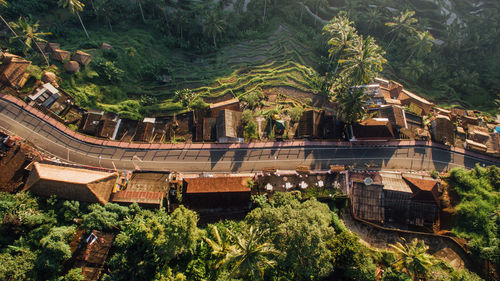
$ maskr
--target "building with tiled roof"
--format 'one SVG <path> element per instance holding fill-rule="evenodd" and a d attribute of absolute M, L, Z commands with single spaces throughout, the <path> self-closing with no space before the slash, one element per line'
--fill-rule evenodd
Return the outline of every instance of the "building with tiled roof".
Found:
<path fill-rule="evenodd" d="M 23 190 L 28 191 L 41 196 L 50 196 L 55 195 L 63 199 L 105 204 L 108 202 L 112 191 L 117 181 L 118 174 L 105 171 L 87 169 L 58 165 L 39 163 L 37 162 L 33 164 L 32 170 Z"/>
<path fill-rule="evenodd" d="M 184 178 L 184 188 L 183 203 L 194 209 L 207 209 L 230 208 L 248 208 L 250 201 L 251 190 L 248 184 L 249 177 L 216 176 L 218 177 L 204 177 Z"/>

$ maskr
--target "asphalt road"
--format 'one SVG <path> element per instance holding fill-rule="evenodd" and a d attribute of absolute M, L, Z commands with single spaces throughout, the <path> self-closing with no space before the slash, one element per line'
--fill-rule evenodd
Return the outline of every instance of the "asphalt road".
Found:
<path fill-rule="evenodd" d="M 116 169 L 168 170 L 183 172 L 245 172 L 260 171 L 265 168 L 274 167 L 284 170 L 293 170 L 299 165 L 306 165 L 316 169 L 327 169 L 331 165 L 353 165 L 357 168 L 366 169 L 433 170 L 444 171 L 456 167 L 464 167 L 471 168 L 477 163 L 488 165 L 499 164 L 470 156 L 437 148 L 423 147 L 335 147 L 310 147 L 266 148 L 238 149 L 197 149 L 145 150 L 98 146 L 80 141 L 69 136 L 20 108 L 0 99 L 0 128 L 19 136 L 30 142 L 40 149 L 61 159 L 79 164 Z"/>

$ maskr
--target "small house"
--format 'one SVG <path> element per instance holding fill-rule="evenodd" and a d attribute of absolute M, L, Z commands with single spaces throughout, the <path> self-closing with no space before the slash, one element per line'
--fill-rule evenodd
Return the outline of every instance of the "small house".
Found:
<path fill-rule="evenodd" d="M 95 135 L 99 137 L 112 139 L 116 136 L 119 123 L 120 122 L 119 115 L 115 113 L 108 112 L 108 113 L 103 114 L 99 122 L 98 127 Z"/>
<path fill-rule="evenodd" d="M 82 120 L 80 124 L 79 130 L 84 133 L 90 135 L 96 135 L 99 125 L 100 121 L 104 114 L 104 110 L 94 109 L 89 109 L 88 111 L 83 114 L 83 116 Z"/>
<path fill-rule="evenodd" d="M 227 100 L 222 102 L 214 103 L 209 106 L 210 112 L 210 116 L 214 118 L 217 118 L 222 110 L 229 110 L 239 112 L 240 110 L 240 105 L 238 97 L 233 99 Z"/>
<path fill-rule="evenodd" d="M 144 118 L 142 122 L 138 125 L 137 131 L 134 137 L 134 141 L 146 142 L 150 142 L 153 136 L 154 131 L 155 119 L 156 118 Z"/>
<path fill-rule="evenodd" d="M 238 142 L 243 142 L 242 136 L 241 119 L 242 113 L 240 112 L 226 109 L 222 109 L 219 113 L 216 120 L 216 127 L 217 141 L 221 143 Z"/>
<path fill-rule="evenodd" d="M 217 133 L 216 118 L 209 117 L 205 117 L 204 119 L 203 117 L 203 141 L 215 141 L 217 137 Z"/>
<path fill-rule="evenodd" d="M 453 144 L 454 143 L 455 135 L 454 136 L 455 130 L 455 126 L 448 116 L 439 115 L 431 122 L 432 136 L 433 140 L 438 142 L 445 143 Z"/>
<path fill-rule="evenodd" d="M 61 96 L 58 89 L 57 89 L 50 83 L 46 83 L 42 85 L 42 86 L 35 90 L 33 94 L 28 96 L 28 99 L 32 102 L 39 104 L 48 109 L 54 104 L 54 102 L 58 100 Z"/>
<path fill-rule="evenodd" d="M 217 176 L 219 177 L 206 177 L 184 178 L 184 188 L 183 203 L 187 205 L 190 208 L 198 210 L 201 209 L 249 209 L 251 190 L 248 184 L 249 177 Z"/>
<path fill-rule="evenodd" d="M 81 66 L 86 66 L 90 63 L 92 58 L 91 55 L 82 51 L 78 50 L 71 58 L 71 60 L 78 62 Z"/>
<path fill-rule="evenodd" d="M 0 81 L 9 86 L 16 88 L 22 88 L 28 79 L 29 75 L 26 71 L 31 62 L 23 59 L 17 56 L 10 54 L 4 54 L 3 60 L 0 66 Z"/>
<path fill-rule="evenodd" d="M 466 139 L 465 143 L 464 145 L 466 149 L 479 152 L 487 152 L 488 148 L 485 144 L 479 143 L 472 140 Z"/>
<path fill-rule="evenodd" d="M 35 162 L 25 186 L 23 190 L 31 192 L 38 195 L 48 197 L 54 195 L 64 199 L 82 201 L 92 203 L 99 203 L 105 205 L 109 199 L 118 177 L 118 174 L 104 171 L 87 169 L 60 165 L 39 163 Z"/>
<path fill-rule="evenodd" d="M 64 68 L 67 72 L 72 73 L 76 73 L 80 71 L 80 65 L 75 61 L 66 61 L 64 64 Z"/>
<path fill-rule="evenodd" d="M 66 61 L 71 59 L 71 54 L 69 51 L 58 49 L 57 49 L 53 51 L 51 55 L 51 59 L 53 59 L 61 62 Z"/>
<path fill-rule="evenodd" d="M 408 128 L 406 117 L 404 109 L 400 106 L 396 105 L 386 105 L 379 107 L 376 111 L 379 119 L 380 118 L 387 118 L 391 124 L 391 126 L 395 129 Z"/>
<path fill-rule="evenodd" d="M 84 235 L 75 255 L 74 267 L 83 269 L 81 273 L 85 280 L 99 280 L 104 267 L 105 262 L 107 258 L 115 236 L 115 234 L 102 232 L 101 231 L 93 230 L 88 235 Z"/>
<path fill-rule="evenodd" d="M 134 171 L 125 188 L 113 194 L 110 201 L 114 203 L 125 204 L 129 204 L 136 203 L 145 208 L 161 208 L 163 205 L 163 199 L 168 190 L 168 181 L 170 172 L 151 171 Z"/>
<path fill-rule="evenodd" d="M 60 49 L 60 44 L 58 43 L 47 43 L 45 46 L 45 51 L 51 53 L 55 52 L 55 51 Z"/>
<path fill-rule="evenodd" d="M 488 141 L 490 137 L 490 135 L 487 129 L 477 126 L 470 126 L 469 129 L 469 139 L 479 143 L 486 144 Z"/>
<path fill-rule="evenodd" d="M 400 92 L 399 99 L 400 100 L 403 106 L 407 106 L 411 109 L 414 109 L 411 111 L 421 111 L 420 115 L 428 115 L 431 111 L 433 108 L 434 104 L 419 96 L 404 89 Z"/>
<path fill-rule="evenodd" d="M 319 138 L 323 136 L 322 127 L 322 120 L 323 116 L 322 112 L 311 110 L 307 110 L 309 111 L 304 112 L 300 119 L 297 132 L 296 134 L 300 137 L 313 138 Z"/>
<path fill-rule="evenodd" d="M 352 131 L 353 135 L 351 140 L 368 141 L 388 141 L 394 139 L 395 135 L 391 124 L 388 119 L 382 118 L 371 119 L 365 120 L 357 124 L 352 125 Z"/>

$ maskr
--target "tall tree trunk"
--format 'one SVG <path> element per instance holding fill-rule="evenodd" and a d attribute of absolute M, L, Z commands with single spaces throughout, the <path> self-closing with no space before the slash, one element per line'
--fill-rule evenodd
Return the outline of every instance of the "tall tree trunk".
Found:
<path fill-rule="evenodd" d="M 108 21 L 108 24 L 111 32 L 113 32 L 113 31 L 110 19 L 111 18 L 107 17 Z"/>
<path fill-rule="evenodd" d="M 97 15 L 97 11 L 94 4 L 93 0 L 90 0 L 92 8 L 93 8 L 95 15 Z"/>
<path fill-rule="evenodd" d="M 89 41 L 90 39 L 89 35 L 88 33 L 80 16 L 78 12 L 76 13 L 83 28 L 86 35 L 88 39 Z"/>
<path fill-rule="evenodd" d="M 15 36 L 17 36 L 17 34 L 8 23 L 0 14 L 0 18 L 8 28 L 14 35 Z"/>
<path fill-rule="evenodd" d="M 145 19 L 142 6 L 142 0 L 138 0 L 138 2 L 142 18 L 142 19 L 145 24 Z"/>
<path fill-rule="evenodd" d="M 37 43 L 34 39 L 35 42 L 34 42 L 38 50 L 40 51 L 44 58 L 47 65 L 48 66 L 50 66 L 50 64 L 46 55 L 42 49 L 40 47 L 38 43 L 38 41 Z"/>
<path fill-rule="evenodd" d="M 263 22 L 265 22 L 266 13 L 267 5 L 267 0 L 264 0 L 264 9 L 263 18 Z"/>
<path fill-rule="evenodd" d="M 214 46 L 217 50 L 216 38 L 216 35 L 214 32 L 213 36 L 213 40 Z"/>

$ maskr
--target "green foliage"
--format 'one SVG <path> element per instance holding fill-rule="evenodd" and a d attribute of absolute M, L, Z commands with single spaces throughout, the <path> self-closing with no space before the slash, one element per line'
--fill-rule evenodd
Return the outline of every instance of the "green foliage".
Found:
<path fill-rule="evenodd" d="M 295 106 L 289 109 L 288 109 L 287 113 L 290 117 L 293 122 L 299 122 L 304 112 L 304 108 L 301 106 Z"/>
<path fill-rule="evenodd" d="M 56 276 L 58 272 L 62 269 L 62 263 L 71 257 L 71 252 L 69 244 L 76 230 L 74 226 L 62 226 L 58 227 L 55 227 L 51 229 L 48 235 L 41 239 L 40 243 L 41 245 L 41 253 L 38 257 L 35 263 L 35 267 L 37 271 L 38 276 L 44 279 L 51 279 Z"/>
<path fill-rule="evenodd" d="M 110 260 L 110 267 L 114 277 L 119 280 L 133 280 L 142 279 L 151 280 L 157 272 L 169 269 L 165 266 L 170 260 L 182 254 L 191 252 L 194 248 L 199 238 L 200 233 L 196 225 L 198 219 L 196 214 L 181 206 L 174 211 L 170 216 L 163 212 L 155 213 L 145 211 L 131 218 L 129 218 L 123 229 L 117 236 L 115 242 L 117 250 Z"/>
<path fill-rule="evenodd" d="M 4 251 L 0 254 L 0 264 L 3 266 L 0 266 L 0 280 L 11 281 L 24 280 L 28 280 L 31 275 L 31 270 L 33 269 L 36 258 L 36 254 L 28 248 L 13 247 L 9 247 Z"/>
<path fill-rule="evenodd" d="M 82 225 L 86 230 L 90 231 L 95 229 L 103 231 L 113 231 L 120 228 L 121 224 L 120 223 L 123 219 L 129 215 L 129 208 L 118 205 L 118 204 L 109 203 L 104 206 L 97 204 L 93 204 L 88 207 L 89 213 L 82 216 L 83 220 Z"/>
<path fill-rule="evenodd" d="M 80 268 L 76 268 L 69 270 L 69 271 L 66 275 L 62 276 L 57 279 L 59 281 L 84 281 L 85 279 L 83 275 L 82 274 L 82 269 Z"/>
<path fill-rule="evenodd" d="M 459 195 L 460 203 L 455 207 L 457 211 L 457 218 L 455 228 L 452 230 L 457 234 L 470 240 L 469 243 L 475 251 L 485 258 L 492 260 L 498 265 L 500 264 L 500 258 L 494 253 L 499 251 L 498 231 L 499 231 L 500 216 L 498 214 L 500 207 L 500 169 L 495 166 L 484 168 L 478 166 L 470 171 L 462 169 L 453 169 L 450 173 L 449 182 L 454 191 Z"/>
<path fill-rule="evenodd" d="M 117 83 L 123 80 L 124 75 L 124 71 L 122 69 L 118 68 L 114 62 L 103 59 L 98 57 L 94 59 L 94 65 L 95 69 L 99 75 L 101 77 L 105 77 L 108 81 L 113 83 Z"/>

